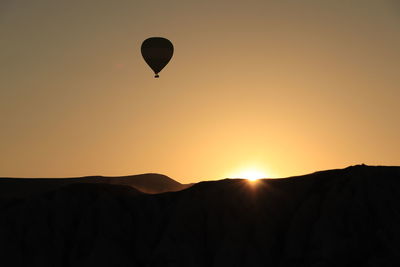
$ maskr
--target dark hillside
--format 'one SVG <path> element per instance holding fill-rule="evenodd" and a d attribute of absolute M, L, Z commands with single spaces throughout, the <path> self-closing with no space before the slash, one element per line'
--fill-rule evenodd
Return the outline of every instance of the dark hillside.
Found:
<path fill-rule="evenodd" d="M 161 193 L 171 191 L 178 191 L 190 186 L 181 184 L 165 175 L 149 173 L 150 174 L 146 174 L 118 177 L 111 177 L 95 176 L 76 178 L 0 178 L 0 197 L 6 198 L 15 197 L 24 197 L 45 192 L 51 191 L 66 185 L 78 183 L 101 183 L 121 185 L 126 185 L 134 188 L 146 193 Z"/>
<path fill-rule="evenodd" d="M 117 185 L 76 184 L 24 199 L 2 201 L 0 223 L 0 266 L 7 266 L 398 266 L 400 249 L 400 167 L 384 167 L 355 166 L 344 169 L 325 171 L 303 176 L 283 179 L 267 179 L 252 183 L 245 180 L 225 180 L 199 183 L 183 191 L 149 195 L 141 193 L 127 186 Z"/>

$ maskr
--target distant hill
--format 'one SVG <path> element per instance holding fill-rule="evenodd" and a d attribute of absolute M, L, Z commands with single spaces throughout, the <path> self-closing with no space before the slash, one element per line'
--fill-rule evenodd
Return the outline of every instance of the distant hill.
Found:
<path fill-rule="evenodd" d="M 71 184 L 80 183 L 100 183 L 120 185 L 126 185 L 134 188 L 146 193 L 159 193 L 182 190 L 190 185 L 181 184 L 165 175 L 158 174 L 151 173 L 146 174 L 118 177 L 108 177 L 96 176 L 76 178 L 0 178 L 0 197 L 24 197 L 49 191 Z"/>
<path fill-rule="evenodd" d="M 337 170 L 324 171 L 302 176 L 280 179 L 266 179 L 255 182 L 237 179 L 203 182 L 181 191 L 158 194 L 144 194 L 128 186 L 108 184 L 75 184 L 23 199 L 3 199 L 0 203 L 0 266 L 153 266 L 244 266 L 248 267 L 275 266 L 400 266 L 400 167 L 376 167 L 360 165 Z"/>

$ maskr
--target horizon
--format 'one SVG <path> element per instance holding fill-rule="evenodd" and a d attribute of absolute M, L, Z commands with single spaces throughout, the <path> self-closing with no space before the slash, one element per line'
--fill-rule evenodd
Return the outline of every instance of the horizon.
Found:
<path fill-rule="evenodd" d="M 265 178 L 284 178 L 360 164 L 393 166 L 400 165 L 400 128 L 398 100 L 400 96 L 400 6 L 396 1 L 350 0 L 345 2 L 310 0 L 299 2 L 266 1 L 252 0 L 244 2 L 220 1 L 163 1 L 142 2 L 119 0 L 111 2 L 104 0 L 79 2 L 29 1 L 6 1 L 0 2 L 0 32 L 3 37 L 0 51 L 2 86 L 0 93 L 0 177 L 52 178 L 92 176 L 124 176 L 128 173 L 160 173 L 182 183 L 196 182 L 205 179 L 221 179 L 234 175 L 269 176 Z M 141 57 L 140 48 L 143 41 L 153 35 L 170 39 L 175 48 L 173 57 L 157 79 Z"/>
<path fill-rule="evenodd" d="M 0 176 L 0 179 L 6 178 L 7 179 L 70 179 L 89 178 L 93 177 L 110 178 L 120 178 L 136 176 L 149 175 L 157 175 L 164 176 L 172 180 L 181 184 L 193 184 L 201 182 L 210 181 L 217 181 L 229 179 L 240 179 L 253 181 L 257 180 L 272 179 L 270 180 L 279 179 L 287 179 L 294 178 L 311 175 L 316 173 L 332 171 L 339 170 L 343 170 L 356 167 L 396 167 L 400 168 L 400 166 L 392 165 L 367 165 L 363 163 L 351 165 L 339 168 L 327 169 L 316 170 L 311 172 L 298 174 L 292 176 L 280 177 L 256 177 L 258 178 L 244 176 L 240 177 L 232 177 L 212 178 L 208 177 L 204 180 L 199 179 L 195 179 L 192 183 L 190 180 L 188 182 L 184 183 L 178 179 L 177 179 L 166 174 L 150 172 L 146 173 L 140 173 L 117 176 L 100 175 L 102 174 L 89 175 L 69 177 L 9 177 L 4 177 Z"/>

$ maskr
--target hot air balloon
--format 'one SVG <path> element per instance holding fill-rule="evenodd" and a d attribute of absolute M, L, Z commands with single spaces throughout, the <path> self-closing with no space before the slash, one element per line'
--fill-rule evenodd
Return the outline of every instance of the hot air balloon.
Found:
<path fill-rule="evenodd" d="M 174 49 L 173 44 L 167 39 L 160 37 L 152 37 L 143 41 L 141 48 L 141 52 L 143 57 L 146 62 L 155 73 L 155 78 L 159 78 L 158 74 L 168 63 L 172 57 Z"/>

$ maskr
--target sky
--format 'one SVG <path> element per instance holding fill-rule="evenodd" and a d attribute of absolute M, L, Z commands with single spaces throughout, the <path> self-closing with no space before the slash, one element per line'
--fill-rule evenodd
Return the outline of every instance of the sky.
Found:
<path fill-rule="evenodd" d="M 165 174 L 183 183 L 230 177 L 245 170 L 260 170 L 270 177 L 285 177 L 364 163 L 370 165 L 400 165 L 400 3 L 395 0 L 274 0 L 224 1 L 208 0 L 198 1 L 70 0 L 0 0 L 0 177 L 71 177 L 91 175 L 117 176 L 152 172 Z M 175 48 L 175 55 L 157 79 L 141 57 L 140 48 L 142 41 L 151 36 L 161 36 L 170 39 Z"/>

